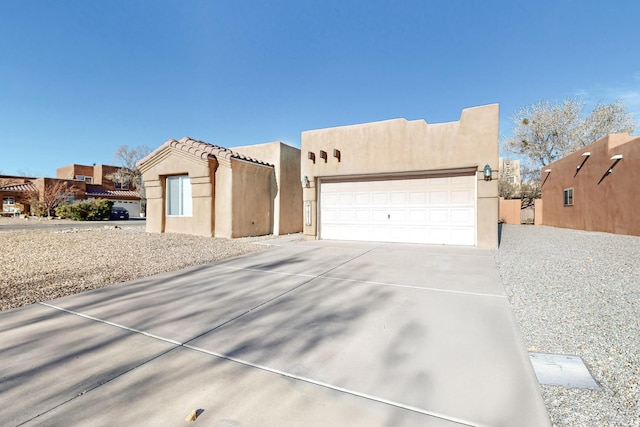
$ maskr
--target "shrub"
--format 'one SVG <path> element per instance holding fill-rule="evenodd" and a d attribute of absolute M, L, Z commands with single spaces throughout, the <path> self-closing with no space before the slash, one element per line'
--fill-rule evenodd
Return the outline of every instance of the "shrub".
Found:
<path fill-rule="evenodd" d="M 64 204 L 60 205 L 55 208 L 56 215 L 62 218 L 75 220 L 79 221 L 83 221 L 87 220 L 91 221 L 107 219 L 111 211 L 114 202 L 104 199 L 96 199 L 98 200 L 78 202 L 71 204 Z"/>
<path fill-rule="evenodd" d="M 87 217 L 88 220 L 100 220 L 109 218 L 114 202 L 109 200 L 103 199 L 98 199 L 93 201 Z"/>
<path fill-rule="evenodd" d="M 42 217 L 44 217 L 48 215 L 47 209 L 46 208 L 41 202 L 37 201 L 33 201 L 31 204 L 31 214 L 35 216 Z"/>

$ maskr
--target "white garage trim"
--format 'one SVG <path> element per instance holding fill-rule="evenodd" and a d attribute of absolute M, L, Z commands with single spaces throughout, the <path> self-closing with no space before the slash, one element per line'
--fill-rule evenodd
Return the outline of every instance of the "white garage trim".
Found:
<path fill-rule="evenodd" d="M 399 176 L 394 179 L 389 177 L 336 180 L 320 180 L 319 215 L 319 238 L 324 239 L 416 243 L 460 245 L 476 245 L 477 237 L 476 210 L 477 182 L 475 172 L 471 174 L 450 176 L 435 175 L 418 177 Z"/>

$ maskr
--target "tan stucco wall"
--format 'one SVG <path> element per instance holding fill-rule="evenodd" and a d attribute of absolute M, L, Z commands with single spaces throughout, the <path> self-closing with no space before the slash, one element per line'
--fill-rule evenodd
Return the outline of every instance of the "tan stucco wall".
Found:
<path fill-rule="evenodd" d="M 272 189 L 275 185 L 274 169 L 270 167 L 233 159 L 232 164 L 232 211 L 231 215 L 232 231 L 230 238 L 271 234 L 272 226 L 273 196 Z"/>
<path fill-rule="evenodd" d="M 507 224 L 521 225 L 521 200 L 519 199 L 505 200 L 504 198 L 500 198 L 499 203 L 499 216 L 500 220 Z"/>
<path fill-rule="evenodd" d="M 93 177 L 94 174 L 92 166 L 72 164 L 73 165 L 67 165 L 56 169 L 56 178 L 61 179 L 74 179 L 78 175 L 88 176 Z"/>
<path fill-rule="evenodd" d="M 158 153 L 149 164 L 145 165 L 143 176 L 146 188 L 147 202 L 147 213 L 146 228 L 147 232 L 161 232 L 191 234 L 210 237 L 214 235 L 214 194 L 211 175 L 217 165 L 217 161 L 198 158 L 187 153 L 170 148 L 165 148 L 162 152 Z M 166 216 L 165 196 L 166 190 L 166 176 L 188 175 L 190 179 L 192 188 L 192 217 Z"/>
<path fill-rule="evenodd" d="M 542 225 L 543 223 L 543 203 L 542 199 L 536 199 L 534 202 L 534 225 Z"/>
<path fill-rule="evenodd" d="M 295 233 L 302 231 L 302 188 L 300 182 L 300 150 L 277 141 L 268 143 L 249 146 L 233 147 L 233 150 L 243 154 L 269 163 L 274 165 L 275 175 L 275 184 L 271 189 L 273 201 L 272 233 L 276 235 Z"/>
<path fill-rule="evenodd" d="M 544 183 L 542 188 L 543 210 L 543 224 L 559 227 L 621 234 L 640 235 L 640 222 L 637 217 L 640 210 L 640 198 L 633 196 L 638 193 L 637 187 L 640 180 L 640 137 L 623 134 L 612 134 L 543 168 L 541 179 Z M 573 188 L 573 206 L 564 206 L 563 199 L 564 189 Z M 598 183 L 614 162 L 611 157 L 620 153 L 624 157 L 615 167 L 611 173 Z M 577 166 L 582 163 L 584 151 L 591 154 L 576 175 Z M 548 178 L 545 169 L 551 169 Z"/>
<path fill-rule="evenodd" d="M 306 238 L 317 238 L 317 178 L 330 177 L 364 176 L 386 174 L 424 173 L 439 171 L 452 171 L 462 168 L 472 168 L 477 171 L 478 183 L 477 218 L 477 247 L 496 248 L 498 243 L 498 124 L 499 108 L 497 104 L 463 109 L 459 122 L 428 124 L 423 120 L 409 121 L 402 119 L 307 131 L 302 133 L 301 177 L 308 176 L 311 188 L 303 188 L 303 201 L 312 203 L 312 225 L 303 227 Z M 484 181 L 481 174 L 485 164 L 489 164 L 493 171 L 493 181 Z M 341 161 L 333 157 L 333 149 L 340 150 Z M 327 161 L 320 158 L 320 150 L 327 151 Z M 308 159 L 308 152 L 315 153 L 315 163 Z"/>

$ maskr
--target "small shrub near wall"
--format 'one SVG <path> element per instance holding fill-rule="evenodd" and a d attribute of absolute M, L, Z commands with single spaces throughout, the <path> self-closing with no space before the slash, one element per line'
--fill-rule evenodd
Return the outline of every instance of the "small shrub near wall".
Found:
<path fill-rule="evenodd" d="M 60 205 L 55 208 L 56 215 L 62 218 L 80 221 L 92 221 L 108 219 L 114 202 L 104 199 L 98 199 L 93 201 L 88 201 Z"/>

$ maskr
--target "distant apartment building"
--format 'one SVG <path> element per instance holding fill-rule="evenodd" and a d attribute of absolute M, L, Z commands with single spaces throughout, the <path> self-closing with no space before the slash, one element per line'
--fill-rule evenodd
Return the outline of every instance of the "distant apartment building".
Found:
<path fill-rule="evenodd" d="M 512 184 L 519 185 L 521 184 L 521 175 L 520 160 L 505 159 L 501 157 L 499 159 L 499 175 L 500 179 Z"/>

